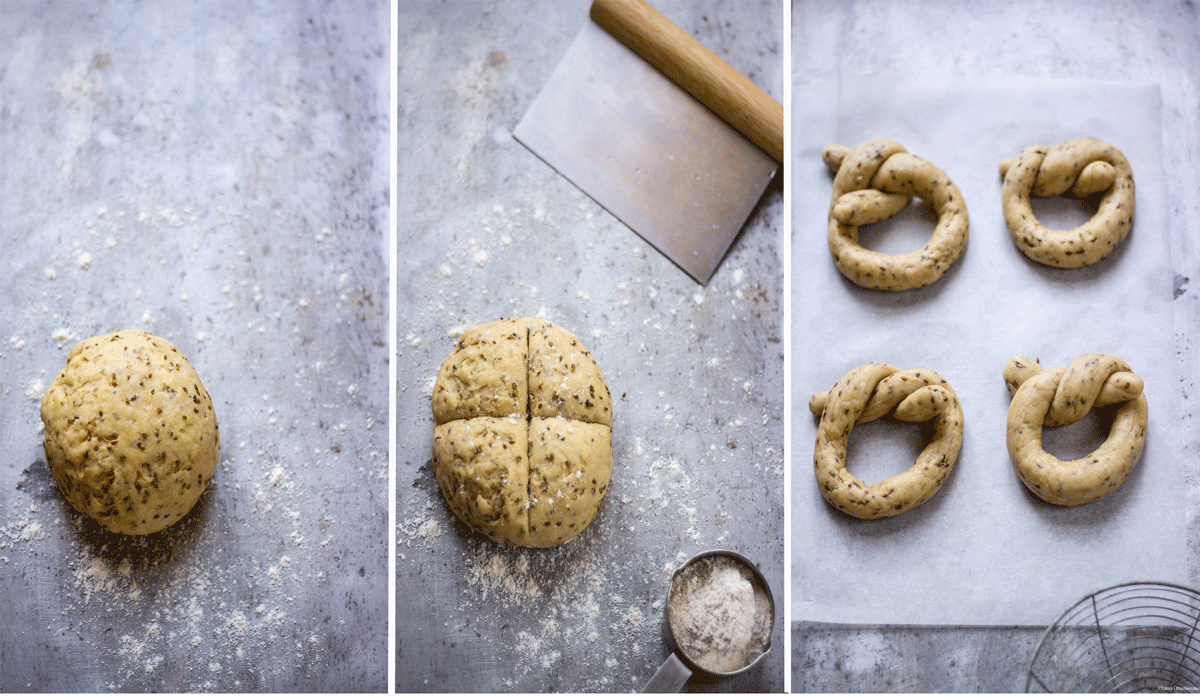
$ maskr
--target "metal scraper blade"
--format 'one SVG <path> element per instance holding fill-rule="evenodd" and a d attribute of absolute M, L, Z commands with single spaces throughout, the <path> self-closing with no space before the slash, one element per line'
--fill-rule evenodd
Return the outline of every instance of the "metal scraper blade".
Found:
<path fill-rule="evenodd" d="M 702 284 L 707 283 L 774 176 L 778 165 L 765 152 L 590 19 L 516 128 L 514 137 Z"/>

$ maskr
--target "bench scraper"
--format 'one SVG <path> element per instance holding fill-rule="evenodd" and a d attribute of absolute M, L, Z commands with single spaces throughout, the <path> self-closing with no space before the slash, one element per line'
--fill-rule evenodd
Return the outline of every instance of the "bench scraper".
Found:
<path fill-rule="evenodd" d="M 776 173 L 783 156 L 783 106 L 642 0 L 593 0 L 587 22 L 513 133 L 514 137 L 703 285 L 707 283 Z"/>

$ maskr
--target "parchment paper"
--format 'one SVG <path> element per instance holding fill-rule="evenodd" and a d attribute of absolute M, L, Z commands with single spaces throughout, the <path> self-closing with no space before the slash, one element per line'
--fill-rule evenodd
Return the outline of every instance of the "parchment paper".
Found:
<path fill-rule="evenodd" d="M 900 624 L 1047 624 L 1075 600 L 1098 587 L 1131 580 L 1183 581 L 1186 575 L 1185 515 L 1178 434 L 1180 381 L 1173 346 L 1172 284 L 1160 123 L 1161 100 L 1157 85 L 1005 79 L 963 80 L 848 76 L 800 87 L 815 99 L 794 121 L 794 226 L 792 254 L 792 620 Z M 937 370 L 956 388 L 965 412 L 964 442 L 954 471 L 937 496 L 916 509 L 884 521 L 860 521 L 843 515 L 824 502 L 814 482 L 810 461 L 818 420 L 806 408 L 810 394 L 829 388 L 847 371 L 872 360 Z M 1120 355 L 1145 379 L 1151 422 L 1141 462 L 1119 490 L 1095 503 L 1066 509 L 1049 505 L 1028 494 L 1013 472 L 1005 444 L 1005 422 L 1010 399 L 1000 374 L 1008 358 L 1019 353 L 1057 367 L 1089 351 Z M 968 246 L 962 258 L 932 287 L 898 294 L 863 290 L 842 278 L 826 246 L 826 221 L 832 178 L 820 160 L 821 147 L 834 140 L 850 147 L 877 136 L 891 138 L 942 168 L 960 186 L 971 220 Z M 1132 235 L 1108 258 L 1086 269 L 1068 270 L 1045 268 L 1027 260 L 1012 243 L 1001 213 L 999 162 L 1034 144 L 1050 145 L 1086 135 L 1117 144 L 1133 165 L 1137 196 Z M 856 427 L 850 441 L 849 469 L 865 481 L 874 482 L 910 467 L 924 442 L 920 426 L 881 422 Z M 911 250 L 926 242 L 933 228 L 933 212 L 916 200 L 894 220 L 863 228 L 862 243 L 889 254 Z M 1076 425 L 1046 431 L 1046 448 L 1063 459 L 1084 456 L 1108 434 L 1104 419 L 1091 415 Z M 1047 227 L 1075 227 L 1093 214 L 1078 200 L 1035 202 L 1034 211 Z"/>

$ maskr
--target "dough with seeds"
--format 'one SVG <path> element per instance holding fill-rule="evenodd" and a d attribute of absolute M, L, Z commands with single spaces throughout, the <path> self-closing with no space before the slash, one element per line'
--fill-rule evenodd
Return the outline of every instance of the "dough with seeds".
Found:
<path fill-rule="evenodd" d="M 219 433 L 212 401 L 193 368 L 171 343 L 142 330 L 126 330 L 82 340 L 71 349 L 65 365 L 50 385 L 41 402 L 45 456 L 59 488 L 72 507 L 114 533 L 136 535 L 155 533 L 178 521 L 192 509 L 212 478 L 219 455 Z"/>
<path fill-rule="evenodd" d="M 931 370 L 918 369 L 902 370 L 883 363 L 868 363 L 845 374 L 830 391 L 815 394 L 809 401 L 810 412 L 820 417 L 814 453 L 814 470 L 821 493 L 831 505 L 851 516 L 862 519 L 879 519 L 897 515 L 924 503 L 940 489 L 953 467 L 962 444 L 964 417 L 957 396 L 945 379 Z M 904 422 L 934 421 L 934 435 L 910 469 L 869 486 L 846 469 L 848 439 L 854 425 L 875 420 L 890 413 Z"/>
<path fill-rule="evenodd" d="M 1067 368 L 1044 369 L 1035 361 L 1023 356 L 1012 357 L 1003 370 L 1004 381 L 1012 397 L 1007 420 L 1007 445 L 1017 476 L 1029 490 L 1043 500 L 1056 505 L 1071 506 L 1095 501 L 1119 487 L 1139 461 L 1144 444 L 1148 420 L 1148 407 L 1143 382 L 1123 360 L 1111 355 L 1087 354 L 1075 359 Z M 1116 411 L 1110 432 L 1104 443 L 1093 454 L 1071 461 L 1063 461 L 1046 452 L 1042 446 L 1042 426 L 1068 425 L 1079 420 L 1094 408 L 1123 403 Z"/>
<path fill-rule="evenodd" d="M 822 160 L 835 175 L 828 219 L 828 246 L 837 267 L 846 278 L 864 288 L 892 291 L 920 288 L 936 282 L 965 250 L 969 227 L 968 212 L 961 193 L 945 172 L 927 160 L 908 153 L 899 143 L 884 138 L 865 142 L 852 149 L 834 142 L 822 150 Z M 858 242 L 860 226 L 886 220 L 905 208 L 914 195 L 929 203 L 937 213 L 938 221 L 930 240 L 920 249 L 904 254 L 890 255 L 864 248 Z"/>
<path fill-rule="evenodd" d="M 1131 165 L 1121 151 L 1112 145 L 1093 138 L 1078 138 L 1050 147 L 1038 145 L 1025 148 L 1017 157 L 1001 161 L 999 172 L 1003 179 L 1002 196 L 1003 214 L 1014 243 L 1031 260 L 1044 265 L 1060 268 L 1077 268 L 1095 263 L 1109 255 L 1126 237 L 1131 230 L 1135 200 L 1135 189 Z M 1052 230 L 1042 226 L 1033 213 L 1030 198 L 1057 196 L 1069 193 L 1082 198 L 1105 191 L 1093 218 L 1072 230 Z"/>
<path fill-rule="evenodd" d="M 437 484 L 453 513 L 471 528 L 502 544 L 546 548 L 570 540 L 593 521 L 610 483 L 612 467 L 611 435 L 612 399 L 596 361 L 572 334 L 544 320 L 529 317 L 486 322 L 465 331 L 441 367 L 431 396 L 434 419 L 433 464 Z"/>

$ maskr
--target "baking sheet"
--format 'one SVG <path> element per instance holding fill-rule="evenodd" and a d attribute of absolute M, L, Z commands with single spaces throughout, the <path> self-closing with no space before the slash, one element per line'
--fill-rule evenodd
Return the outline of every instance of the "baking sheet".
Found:
<path fill-rule="evenodd" d="M 1181 581 L 1186 577 L 1185 513 L 1180 462 L 1178 369 L 1173 352 L 1172 282 L 1161 148 L 1160 96 L 1156 85 L 993 78 L 973 80 L 847 75 L 801 89 L 828 97 L 798 115 L 795 136 L 792 355 L 792 620 L 858 623 L 1044 624 L 1080 596 L 1100 586 L 1133 579 Z M 843 373 L 870 360 L 937 370 L 955 386 L 966 414 L 964 441 L 954 473 L 935 497 L 914 511 L 883 521 L 858 521 L 839 514 L 823 501 L 812 478 L 810 458 L 818 420 L 807 412 L 807 397 L 831 386 Z M 1087 351 L 1120 355 L 1144 378 L 1151 411 L 1148 437 L 1140 465 L 1118 491 L 1095 503 L 1071 509 L 1049 506 L 1028 495 L 1012 471 L 1003 437 L 1009 398 L 1000 374 L 1009 356 L 1023 353 L 1047 366 L 1063 365 Z M 832 178 L 819 159 L 822 146 L 835 141 L 850 146 L 877 136 L 891 138 L 941 167 L 960 186 L 972 221 L 965 255 L 931 288 L 894 294 L 862 290 L 843 279 L 829 257 L 824 234 Z M 1132 162 L 1138 191 L 1133 233 L 1113 255 L 1090 268 L 1071 270 L 1046 269 L 1026 260 L 1011 242 L 1001 213 L 998 163 L 1032 144 L 1052 144 L 1086 135 L 1115 143 Z M 865 480 L 876 481 L 910 466 L 922 442 L 917 426 L 874 423 L 853 430 L 849 468 Z M 932 216 L 919 204 L 863 233 L 864 244 L 888 253 L 912 250 L 929 238 Z M 1081 456 L 1100 443 L 1099 420 L 1090 416 L 1080 424 L 1046 435 L 1047 448 L 1061 456 Z M 1048 226 L 1073 227 L 1091 215 L 1076 201 L 1035 202 L 1035 212 Z"/>

